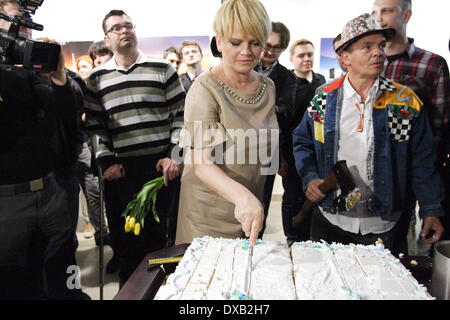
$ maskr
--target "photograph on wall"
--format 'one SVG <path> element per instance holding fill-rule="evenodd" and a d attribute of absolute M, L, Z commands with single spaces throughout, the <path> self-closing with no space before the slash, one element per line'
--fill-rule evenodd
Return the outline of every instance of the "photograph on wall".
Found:
<path fill-rule="evenodd" d="M 336 59 L 336 54 L 334 50 L 333 43 L 334 38 L 322 38 L 321 41 L 320 64 L 320 73 L 326 78 L 327 82 L 336 79 L 340 77 L 343 73 Z"/>
<path fill-rule="evenodd" d="M 162 59 L 164 50 L 171 46 L 180 47 L 182 42 L 188 40 L 193 40 L 197 42 L 202 49 L 203 56 L 202 65 L 202 69 L 206 70 L 213 65 L 213 60 L 214 58 L 210 50 L 210 36 L 190 36 L 186 37 L 180 36 L 174 37 L 152 37 L 138 38 L 138 49 L 152 57 Z M 61 44 L 64 50 L 65 64 L 67 68 L 77 73 L 76 64 L 76 59 L 83 55 L 88 55 L 89 47 L 95 41 L 76 41 L 72 42 L 66 42 Z M 185 72 L 185 68 L 181 64 L 179 71 L 180 74 Z"/>

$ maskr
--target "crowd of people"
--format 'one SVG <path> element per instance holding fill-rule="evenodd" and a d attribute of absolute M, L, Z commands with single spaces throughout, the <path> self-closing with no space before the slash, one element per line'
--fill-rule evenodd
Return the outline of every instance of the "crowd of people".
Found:
<path fill-rule="evenodd" d="M 417 47 L 407 35 L 407 25 L 412 14 L 412 0 L 374 0 L 371 11 L 350 20 L 335 38 L 334 47 L 343 75 L 328 84 L 324 76 L 313 71 L 315 46 L 307 39 L 292 41 L 286 24 L 270 21 L 268 12 L 258 0 L 226 0 L 215 14 L 211 52 L 221 61 L 208 70 L 202 70 L 203 48 L 192 39 L 165 50 L 162 59 L 153 58 L 138 49 L 138 40 L 133 19 L 121 10 L 110 10 L 101 21 L 105 39 L 93 44 L 87 53 L 76 60 L 76 73 L 65 68 L 62 52 L 57 70 L 51 73 L 33 72 L 18 66 L 0 65 L 0 138 L 3 150 L 0 155 L 0 253 L 0 299 L 90 299 L 79 287 L 67 287 L 67 269 L 76 265 L 77 230 L 80 186 L 85 195 L 87 204 L 86 224 L 92 224 L 96 243 L 110 245 L 114 255 L 105 268 L 108 273 L 118 272 L 121 288 L 147 253 L 205 236 L 232 238 L 247 237 L 251 246 L 263 237 L 276 175 L 282 176 L 283 191 L 281 214 L 287 244 L 305 240 L 366 244 L 381 240 L 394 255 L 408 252 L 407 233 L 417 214 L 423 221 L 420 237 L 431 245 L 448 237 L 449 191 L 449 138 L 450 86 L 448 65 L 442 57 Z M 123 211 L 145 183 L 162 175 L 166 186 L 157 194 L 156 205 L 160 222 L 147 214 L 140 236 L 125 232 Z M 325 194 L 321 188 L 337 163 L 344 160 L 362 197 L 352 209 L 344 210 L 333 201 L 342 193 L 340 187 Z M 13 16 L 20 14 L 17 0 L 2 0 L 0 12 Z M 307 199 L 315 203 L 312 212 L 303 216 L 300 223 L 292 223 Z M 101 228 L 100 192 L 104 192 L 106 224 Z M 279 58 L 287 49 L 293 69 L 280 65 Z M 10 22 L 0 19 L 0 29 L 8 31 Z M 186 72 L 178 72 L 182 64 Z"/>

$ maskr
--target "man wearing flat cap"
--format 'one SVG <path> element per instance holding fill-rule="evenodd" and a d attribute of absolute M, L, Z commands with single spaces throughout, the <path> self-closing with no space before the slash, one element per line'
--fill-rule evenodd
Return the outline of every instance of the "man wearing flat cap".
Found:
<path fill-rule="evenodd" d="M 300 125 L 295 129 L 293 136 L 296 167 L 303 180 L 307 198 L 317 204 L 312 217 L 311 239 L 315 241 L 339 242 L 344 244 L 353 243 L 369 245 L 381 239 L 386 247 L 395 254 L 395 240 L 396 226 L 408 196 L 407 191 L 412 190 L 420 205 L 420 215 L 424 220 L 423 232 L 430 243 L 437 242 L 444 231 L 438 216 L 445 215 L 440 205 L 443 195 L 440 179 L 434 166 L 436 155 L 433 145 L 432 131 L 422 102 L 412 90 L 381 76 L 386 58 L 385 44 L 395 33 L 395 29 L 382 29 L 368 13 L 348 21 L 341 34 L 341 44 L 336 50 L 349 72 L 339 79 L 318 89 Z M 327 194 L 322 193 L 319 187 L 330 174 L 334 165 L 340 160 L 345 160 L 355 183 L 361 192 L 361 199 L 356 206 L 346 212 L 339 212 L 333 201 L 340 193 L 339 188 Z"/>

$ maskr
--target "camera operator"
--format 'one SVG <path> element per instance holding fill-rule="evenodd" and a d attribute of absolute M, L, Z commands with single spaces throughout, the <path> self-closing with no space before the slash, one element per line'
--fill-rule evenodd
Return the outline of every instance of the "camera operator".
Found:
<path fill-rule="evenodd" d="M 40 299 L 43 294 L 43 266 L 64 253 L 65 246 L 72 241 L 71 225 L 61 190 L 55 180 L 49 143 L 46 139 L 42 115 L 51 114 L 61 119 L 76 119 L 75 97 L 64 68 L 64 59 L 61 51 L 57 70 L 51 73 L 51 86 L 44 84 L 32 71 L 16 66 L 0 64 L 0 231 L 0 299 Z M 12 16 L 19 14 L 17 1 L 0 1 L 0 12 Z M 11 22 L 0 19 L 0 29 L 4 32 L 10 29 Z M 66 279 L 60 278 L 61 286 L 66 285 L 67 275 Z M 44 42 L 57 43 L 45 38 Z M 59 270 L 60 275 L 67 270 Z"/>

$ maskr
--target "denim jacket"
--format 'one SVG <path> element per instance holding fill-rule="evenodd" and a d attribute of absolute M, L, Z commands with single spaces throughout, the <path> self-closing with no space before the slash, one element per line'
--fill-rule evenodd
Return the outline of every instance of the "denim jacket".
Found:
<path fill-rule="evenodd" d="M 419 214 L 421 218 L 444 215 L 441 205 L 443 191 L 440 178 L 435 167 L 436 154 L 434 149 L 432 131 L 427 115 L 422 109 L 422 102 L 411 89 L 380 76 L 380 83 L 373 107 L 373 127 L 375 140 L 374 161 L 374 185 L 373 196 L 368 202 L 368 209 L 378 216 L 391 216 L 407 206 L 413 207 L 414 198 L 419 201 L 420 209 Z M 344 75 L 343 77 L 318 89 L 301 123 L 293 132 L 294 153 L 297 170 L 302 178 L 304 189 L 315 179 L 327 179 L 337 161 L 340 135 L 340 117 L 342 108 Z M 333 207 L 333 201 L 336 197 L 336 190 L 329 193 L 320 205 L 323 210 L 330 213 L 337 213 L 337 209 Z"/>

